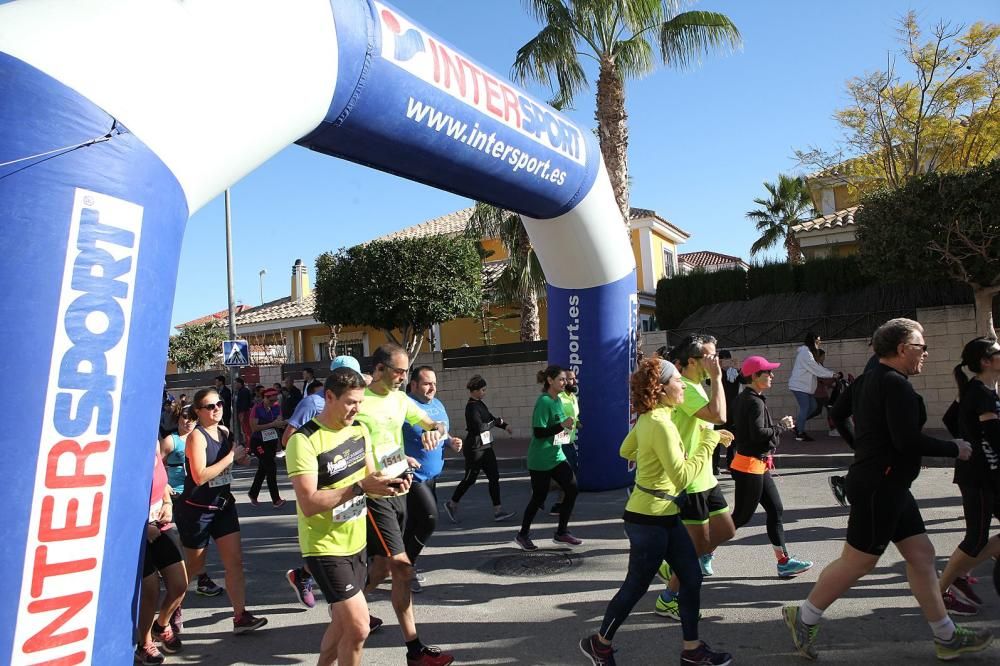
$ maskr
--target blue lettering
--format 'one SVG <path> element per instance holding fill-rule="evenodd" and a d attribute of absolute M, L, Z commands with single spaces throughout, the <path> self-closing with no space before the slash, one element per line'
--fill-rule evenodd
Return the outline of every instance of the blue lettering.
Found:
<path fill-rule="evenodd" d="M 523 97 L 519 97 L 523 116 L 521 128 L 538 138 L 544 134 L 550 146 L 572 157 L 578 156 L 582 140 L 579 130 L 542 107 L 537 105 Z"/>

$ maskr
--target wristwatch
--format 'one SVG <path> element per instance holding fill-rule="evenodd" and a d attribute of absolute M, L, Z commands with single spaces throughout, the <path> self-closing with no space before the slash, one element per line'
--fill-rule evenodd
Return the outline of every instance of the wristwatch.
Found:
<path fill-rule="evenodd" d="M 360 482 L 355 482 L 351 487 L 353 493 L 355 497 L 364 496 L 365 492 Z"/>

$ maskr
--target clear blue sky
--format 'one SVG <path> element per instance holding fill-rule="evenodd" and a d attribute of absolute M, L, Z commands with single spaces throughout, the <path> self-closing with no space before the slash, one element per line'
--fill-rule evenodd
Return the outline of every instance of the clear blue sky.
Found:
<path fill-rule="evenodd" d="M 977 20 L 1000 21 L 1000 4 L 995 0 L 912 1 L 884 0 L 803 1 L 799 0 L 703 0 L 693 8 L 725 12 L 743 32 L 744 49 L 732 55 L 707 58 L 701 67 L 684 73 L 659 67 L 653 75 L 627 85 L 633 206 L 652 209 L 693 236 L 679 251 L 712 250 L 749 258 L 749 247 L 757 236 L 743 213 L 753 208 L 752 199 L 763 194 L 762 182 L 796 170 L 792 150 L 816 145 L 832 149 L 841 134 L 832 113 L 847 104 L 845 81 L 885 65 L 888 52 L 897 50 L 896 19 L 915 8 L 925 28 L 940 19 L 969 24 Z M 236 298 L 252 306 L 260 303 L 258 272 L 264 268 L 264 301 L 288 296 L 292 263 L 299 257 L 308 265 L 314 282 L 314 257 L 325 251 L 350 246 L 470 205 L 469 200 L 296 147 L 287 148 L 232 187 Z M 508 74 L 516 50 L 540 29 L 516 0 L 395 0 L 394 5 L 449 43 L 501 74 Z M 172 326 L 227 307 L 223 199 L 221 195 L 190 219 L 183 244 Z M 593 127 L 593 89 L 578 96 L 573 117 L 582 127 Z M 536 86 L 528 88 L 544 100 L 548 92 Z"/>

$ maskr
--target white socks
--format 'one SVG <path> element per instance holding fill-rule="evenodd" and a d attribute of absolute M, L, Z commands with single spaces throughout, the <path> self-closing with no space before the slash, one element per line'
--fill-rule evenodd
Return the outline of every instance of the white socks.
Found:
<path fill-rule="evenodd" d="M 946 614 L 944 618 L 937 622 L 928 622 L 929 625 L 935 638 L 943 642 L 949 641 L 953 638 L 955 630 L 955 625 L 950 616 Z"/>
<path fill-rule="evenodd" d="M 805 625 L 817 625 L 824 611 L 817 608 L 806 599 L 800 607 L 800 617 Z"/>

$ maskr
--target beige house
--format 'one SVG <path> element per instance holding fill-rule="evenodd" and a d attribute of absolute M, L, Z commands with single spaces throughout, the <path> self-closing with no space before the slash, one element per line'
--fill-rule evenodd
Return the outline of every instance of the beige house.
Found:
<path fill-rule="evenodd" d="M 710 251 L 697 251 L 678 255 L 678 263 L 681 274 L 687 274 L 695 271 L 712 272 L 734 269 L 747 271 L 750 266 L 739 257 Z"/>
<path fill-rule="evenodd" d="M 858 252 L 854 215 L 858 209 L 858 192 L 855 186 L 862 181 L 860 177 L 852 173 L 852 159 L 839 165 L 805 176 L 815 209 L 822 214 L 818 218 L 791 227 L 800 243 L 802 252 L 806 259 L 812 259 L 851 255 Z"/>

